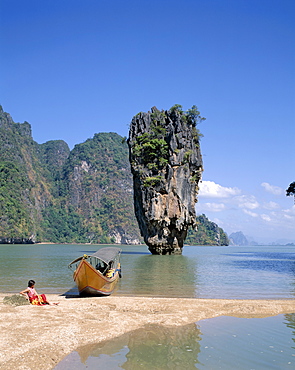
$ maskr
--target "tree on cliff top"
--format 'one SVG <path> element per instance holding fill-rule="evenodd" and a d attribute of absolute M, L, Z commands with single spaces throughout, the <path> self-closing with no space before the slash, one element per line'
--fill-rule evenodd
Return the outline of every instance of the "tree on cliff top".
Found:
<path fill-rule="evenodd" d="M 295 202 L 295 182 L 292 182 L 289 186 L 287 190 L 286 191 L 286 196 L 293 196 L 294 198 L 294 204 Z"/>

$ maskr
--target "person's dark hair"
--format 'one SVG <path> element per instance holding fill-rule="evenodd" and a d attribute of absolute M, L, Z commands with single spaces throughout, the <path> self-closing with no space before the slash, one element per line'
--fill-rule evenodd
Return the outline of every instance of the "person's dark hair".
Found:
<path fill-rule="evenodd" d="M 28 287 L 33 287 L 31 286 L 35 285 L 35 281 L 33 280 L 29 280 L 28 285 Z"/>

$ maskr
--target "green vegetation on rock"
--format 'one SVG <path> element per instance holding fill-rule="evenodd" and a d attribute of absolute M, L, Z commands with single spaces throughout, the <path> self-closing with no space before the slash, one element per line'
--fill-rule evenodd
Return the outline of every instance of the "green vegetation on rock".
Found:
<path fill-rule="evenodd" d="M 126 140 L 116 133 L 100 133 L 82 143 L 75 146 L 72 151 L 63 140 L 54 140 L 41 144 L 36 143 L 31 137 L 31 127 L 29 123 L 14 123 L 10 115 L 4 112 L 0 105 L 0 239 L 16 238 L 59 243 L 141 243 L 142 239 L 133 210 L 133 187 Z M 161 157 L 165 159 L 167 148 L 152 137 L 142 139 L 143 144 L 150 142 L 143 151 L 145 157 L 159 160 L 155 155 L 160 149 Z M 164 179 L 152 175 L 146 178 L 146 186 Z M 155 131 L 161 131 L 156 122 L 166 117 L 158 113 L 155 117 Z M 165 162 L 160 162 L 165 167 Z"/>
<path fill-rule="evenodd" d="M 7 305 L 16 306 L 26 305 L 30 305 L 30 304 L 29 300 L 25 297 L 21 295 L 17 295 L 16 294 L 9 296 L 5 296 L 3 299 L 3 304 Z"/>
<path fill-rule="evenodd" d="M 207 245 L 224 246 L 229 245 L 229 240 L 227 234 L 215 223 L 211 221 L 203 214 L 198 216 L 197 217 L 197 230 L 189 229 L 187 237 L 185 243 L 189 245 L 202 245 L 206 246 Z"/>

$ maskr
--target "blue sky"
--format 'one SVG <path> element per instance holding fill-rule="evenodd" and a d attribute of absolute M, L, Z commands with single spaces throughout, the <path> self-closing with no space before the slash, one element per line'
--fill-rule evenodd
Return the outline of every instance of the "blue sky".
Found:
<path fill-rule="evenodd" d="M 265 242 L 287 239 L 295 242 L 295 209 L 292 197 L 285 197 L 285 190 L 295 178 L 294 164 L 295 114 L 295 2 L 290 0 L 228 0 L 148 0 L 63 0 L 59 1 L 21 0 L 1 0 L 0 7 L 1 74 L 0 103 L 16 122 L 28 121 L 32 126 L 34 140 L 40 143 L 55 139 L 63 139 L 72 147 L 99 132 L 115 132 L 128 137 L 129 122 L 138 111 L 148 111 L 153 105 L 160 109 L 168 109 L 175 104 L 181 104 L 185 110 L 196 104 L 206 120 L 199 127 L 204 136 L 201 142 L 204 164 L 203 181 L 196 209 L 220 225 L 228 233 L 240 231 L 258 241 Z"/>

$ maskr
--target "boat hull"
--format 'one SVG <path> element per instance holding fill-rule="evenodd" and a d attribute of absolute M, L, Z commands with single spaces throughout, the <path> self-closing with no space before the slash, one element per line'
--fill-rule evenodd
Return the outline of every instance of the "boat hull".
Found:
<path fill-rule="evenodd" d="M 109 278 L 105 276 L 97 270 L 89 263 L 84 259 L 82 259 L 73 275 L 74 280 L 78 288 L 80 296 L 106 296 L 112 294 L 115 288 L 119 278 L 119 272 L 120 271 L 116 270 L 113 277 Z"/>

